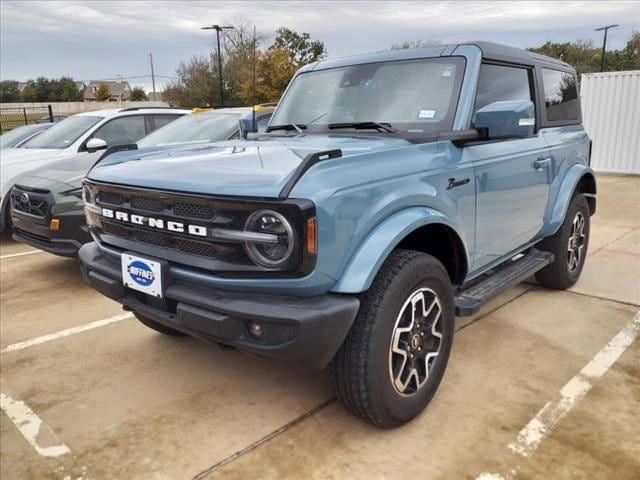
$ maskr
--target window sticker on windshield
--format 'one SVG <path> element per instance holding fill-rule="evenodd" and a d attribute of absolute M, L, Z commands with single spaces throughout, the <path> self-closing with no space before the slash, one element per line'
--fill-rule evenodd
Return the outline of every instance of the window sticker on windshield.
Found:
<path fill-rule="evenodd" d="M 452 75 L 453 71 L 454 70 L 450 67 L 446 67 L 448 68 L 445 68 L 442 74 L 443 77 L 449 77 Z"/>
<path fill-rule="evenodd" d="M 418 118 L 423 119 L 431 119 L 435 118 L 436 110 L 420 110 L 418 114 Z"/>

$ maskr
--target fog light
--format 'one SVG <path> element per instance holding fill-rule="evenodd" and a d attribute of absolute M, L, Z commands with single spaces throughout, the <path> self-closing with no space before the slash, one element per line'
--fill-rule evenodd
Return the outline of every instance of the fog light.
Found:
<path fill-rule="evenodd" d="M 255 321 L 251 321 L 249 325 L 249 330 L 251 334 L 252 335 L 257 338 L 262 338 L 264 333 L 263 327 L 260 323 Z"/>
<path fill-rule="evenodd" d="M 60 224 L 60 220 L 55 218 L 50 221 L 50 231 L 57 231 L 59 228 Z"/>

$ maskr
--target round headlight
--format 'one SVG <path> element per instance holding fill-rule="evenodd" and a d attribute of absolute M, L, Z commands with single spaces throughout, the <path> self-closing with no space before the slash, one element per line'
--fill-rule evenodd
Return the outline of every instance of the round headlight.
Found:
<path fill-rule="evenodd" d="M 271 238 L 275 237 L 278 241 L 249 241 L 245 242 L 245 249 L 253 261 L 262 266 L 269 268 L 275 268 L 281 266 L 288 261 L 294 249 L 295 239 L 293 229 L 287 219 L 282 215 L 274 211 L 268 210 L 259 210 L 250 215 L 246 222 L 245 229 L 248 232 L 271 235 Z"/>

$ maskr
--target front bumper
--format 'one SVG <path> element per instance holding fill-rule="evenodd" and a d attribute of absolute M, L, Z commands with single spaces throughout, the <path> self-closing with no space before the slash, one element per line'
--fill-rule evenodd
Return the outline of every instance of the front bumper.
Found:
<path fill-rule="evenodd" d="M 83 277 L 88 284 L 105 295 L 121 303 L 126 310 L 131 310 L 169 327 L 199 338 L 231 346 L 243 351 L 312 369 L 321 369 L 327 365 L 346 337 L 359 308 L 358 297 L 333 294 L 311 297 L 300 297 L 223 291 L 173 278 L 167 273 L 163 300 L 126 288 L 122 281 L 121 266 L 118 260 L 103 253 L 96 242 L 83 245 L 78 254 Z M 264 333 L 261 338 L 254 337 L 249 331 L 250 322 L 259 322 Z"/>
<path fill-rule="evenodd" d="M 83 210 L 73 210 L 53 217 L 60 221 L 58 231 L 50 231 L 50 219 L 39 217 L 11 209 L 11 218 L 14 229 L 12 237 L 16 240 L 57 255 L 68 257 L 75 257 L 82 244 L 93 241 L 85 224 L 84 214 Z"/>

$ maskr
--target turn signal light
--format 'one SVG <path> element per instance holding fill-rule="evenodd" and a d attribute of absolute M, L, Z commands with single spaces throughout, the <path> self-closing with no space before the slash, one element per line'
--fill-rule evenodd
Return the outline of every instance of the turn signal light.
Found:
<path fill-rule="evenodd" d="M 313 254 L 317 254 L 317 240 L 316 236 L 317 232 L 317 225 L 316 218 L 314 217 L 307 220 L 306 237 L 306 247 L 308 252 Z"/>
<path fill-rule="evenodd" d="M 59 228 L 60 224 L 60 220 L 55 218 L 50 221 L 50 231 L 57 231 Z"/>

